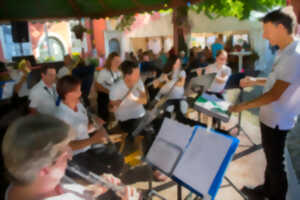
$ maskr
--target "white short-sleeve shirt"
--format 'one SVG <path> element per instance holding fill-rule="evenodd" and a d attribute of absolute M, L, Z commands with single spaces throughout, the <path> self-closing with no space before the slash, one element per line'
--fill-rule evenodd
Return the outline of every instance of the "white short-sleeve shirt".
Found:
<path fill-rule="evenodd" d="M 170 93 L 168 99 L 182 99 L 184 96 L 184 86 L 174 86 L 174 87 Z M 172 77 L 172 81 L 173 79 L 175 82 L 178 77 L 178 80 L 181 78 L 186 78 L 186 72 L 184 70 L 180 70 L 179 75 L 177 75 L 178 73 L 173 73 Z M 179 76 L 177 77 L 175 76 Z M 170 83 L 172 83 L 171 81 Z M 173 83 L 174 85 L 174 82 Z"/>
<path fill-rule="evenodd" d="M 278 51 L 273 67 L 273 71 L 269 75 L 264 89 L 264 93 L 269 91 L 274 85 L 277 80 L 281 80 L 289 83 L 289 86 L 284 92 L 278 100 L 269 104 L 265 105 L 260 108 L 260 121 L 270 127 L 274 129 L 277 125 L 280 130 L 288 130 L 294 127 L 297 117 L 300 112 L 300 72 L 300 45 L 299 41 L 295 41 L 285 48 L 285 49 Z"/>
<path fill-rule="evenodd" d="M 71 73 L 69 69 L 65 66 L 61 67 L 58 71 L 57 76 L 58 79 L 59 77 L 59 79 L 67 75 L 70 75 Z"/>
<path fill-rule="evenodd" d="M 131 99 L 130 100 L 129 94 L 123 101 L 120 105 L 115 113 L 116 118 L 120 121 L 124 121 L 132 119 L 136 119 L 144 116 L 145 115 L 145 111 L 144 106 Z M 123 99 L 125 97 L 129 90 L 123 79 L 122 79 L 112 86 L 109 95 L 109 97 L 111 101 L 115 101 Z M 141 94 L 141 92 L 145 92 L 145 88 L 143 83 L 140 79 L 135 89 L 134 88 L 131 92 L 134 96 L 138 98 Z"/>
<path fill-rule="evenodd" d="M 109 70 L 105 68 L 106 69 L 102 69 L 98 74 L 96 82 L 100 84 L 105 88 L 109 90 L 111 90 L 110 89 L 114 83 L 115 83 L 119 80 L 121 76 L 121 72 L 120 71 L 114 72 Z"/>
<path fill-rule="evenodd" d="M 57 113 L 56 111 L 55 116 L 68 124 L 76 133 L 76 139 L 74 140 L 79 140 L 88 139 L 89 137 L 88 130 L 88 126 L 89 120 L 88 122 L 87 112 L 83 105 L 80 103 L 77 104 L 77 112 L 76 112 L 70 108 L 62 102 L 61 102 L 57 108 Z M 74 155 L 85 152 L 86 151 L 91 148 L 89 146 L 79 150 L 73 151 Z"/>
<path fill-rule="evenodd" d="M 15 85 L 19 83 L 20 82 L 22 78 L 24 73 L 22 71 L 18 70 L 10 70 L 9 73 L 11 78 L 15 81 Z M 25 80 L 21 86 L 20 91 L 19 89 L 18 96 L 20 97 L 24 97 L 29 95 L 29 90 L 27 82 L 27 80 Z"/>
<path fill-rule="evenodd" d="M 56 102 L 58 95 L 56 89 L 56 85 L 54 84 L 51 88 L 47 87 L 43 81 L 44 80 L 41 80 L 30 90 L 29 95 L 30 104 L 29 107 L 36 109 L 39 113 L 53 115 L 56 109 Z"/>
<path fill-rule="evenodd" d="M 222 75 L 225 74 L 226 78 L 224 83 L 218 83 L 216 82 L 218 81 L 214 80 L 211 86 L 208 90 L 210 92 L 220 93 L 221 92 L 224 90 L 226 83 L 232 72 L 231 68 L 225 65 L 223 65 L 221 69 L 218 69 L 216 64 L 211 64 L 205 68 L 207 74 L 208 73 L 216 73 L 216 77 L 222 78 Z"/>

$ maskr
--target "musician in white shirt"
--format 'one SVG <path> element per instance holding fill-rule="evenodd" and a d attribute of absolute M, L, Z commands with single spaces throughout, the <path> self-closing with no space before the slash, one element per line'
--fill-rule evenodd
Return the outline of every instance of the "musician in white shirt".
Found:
<path fill-rule="evenodd" d="M 42 200 L 51 199 L 62 200 L 66 197 L 70 197 L 67 199 L 93 200 L 98 196 L 106 192 L 108 189 L 99 185 L 81 186 L 91 193 L 84 195 L 78 195 L 78 190 L 72 191 L 71 187 L 67 187 L 61 182 L 66 170 L 68 161 L 72 159 L 72 151 L 68 144 L 75 136 L 74 130 L 64 122 L 56 118 L 41 114 L 37 114 L 21 118 L 12 123 L 8 129 L 3 139 L 2 152 L 5 166 L 10 179 L 11 184 L 6 191 L 5 200 Z M 131 199 L 138 200 L 139 194 L 133 187 L 125 187 L 125 195 L 121 196 L 122 200 L 127 200 Z M 116 185 L 121 182 L 112 176 L 104 176 L 106 180 Z M 77 189 L 79 185 L 73 184 Z"/>
<path fill-rule="evenodd" d="M 227 61 L 228 53 L 224 50 L 219 50 L 216 55 L 216 62 L 204 68 L 201 68 L 197 69 L 197 73 L 200 77 L 204 71 L 204 74 L 215 73 L 216 73 L 216 77 L 211 86 L 206 92 L 209 94 L 214 95 L 221 99 L 224 99 L 223 94 L 226 83 L 229 78 L 231 74 L 231 68 L 226 65 Z"/>
<path fill-rule="evenodd" d="M 39 113 L 53 115 L 53 112 L 55 112 L 57 97 L 58 97 L 56 89 L 55 80 L 56 82 L 56 70 L 54 66 L 47 65 L 49 66 L 44 66 L 41 70 L 41 80 L 32 88 L 31 89 L 29 95 L 30 104 L 29 106 L 32 113 L 41 112 Z"/>
<path fill-rule="evenodd" d="M 109 93 L 110 89 L 121 77 L 121 73 L 119 69 L 119 67 L 121 63 L 121 59 L 118 53 L 114 52 L 110 54 L 106 60 L 104 67 L 98 74 L 96 81 L 96 86 L 98 93 L 97 97 L 98 107 L 98 113 L 101 118 L 106 121 L 110 120 L 109 119 L 109 113 L 108 109 L 109 99 Z"/>
<path fill-rule="evenodd" d="M 97 174 L 108 173 L 112 173 L 116 176 L 118 176 L 123 168 L 124 162 L 123 157 L 116 152 L 107 153 L 105 145 L 102 145 L 103 151 L 95 151 L 91 145 L 98 144 L 103 144 L 107 139 L 106 135 L 107 133 L 104 128 L 97 130 L 95 130 L 94 124 L 89 122 L 87 111 L 84 106 L 80 103 L 81 91 L 81 82 L 76 78 L 72 76 L 66 76 L 58 80 L 57 89 L 58 93 L 61 99 L 61 101 L 58 106 L 55 115 L 58 118 L 62 120 L 72 127 L 76 132 L 76 136 L 75 140 L 71 141 L 70 145 L 73 151 L 74 155 L 73 161 L 93 172 Z M 99 125 L 100 127 L 103 126 L 104 121 L 100 118 L 94 119 Z M 93 133 L 92 137 L 89 135 Z M 93 162 L 93 165 L 89 164 Z"/>
<path fill-rule="evenodd" d="M 130 61 L 124 61 L 120 67 L 123 74 L 123 79 L 119 80 L 117 83 L 112 86 L 109 94 L 111 109 L 115 114 L 116 119 L 118 120 L 120 124 L 122 129 L 130 134 L 132 133 L 141 121 L 143 116 L 145 115 L 145 111 L 144 106 L 147 102 L 147 97 L 144 85 L 140 78 L 140 71 L 137 64 Z"/>

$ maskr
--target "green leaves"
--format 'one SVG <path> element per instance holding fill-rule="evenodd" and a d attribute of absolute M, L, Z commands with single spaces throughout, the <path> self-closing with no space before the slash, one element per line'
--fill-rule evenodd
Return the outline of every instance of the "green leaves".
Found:
<path fill-rule="evenodd" d="M 212 18 L 217 18 L 221 16 L 231 16 L 235 17 L 239 19 L 245 19 L 249 17 L 251 11 L 260 11 L 264 12 L 271 8 L 275 6 L 281 6 L 285 5 L 286 1 L 287 0 L 212 0 L 205 0 L 201 2 L 201 3 L 193 5 L 191 8 L 198 13 L 203 12 L 209 17 Z"/>

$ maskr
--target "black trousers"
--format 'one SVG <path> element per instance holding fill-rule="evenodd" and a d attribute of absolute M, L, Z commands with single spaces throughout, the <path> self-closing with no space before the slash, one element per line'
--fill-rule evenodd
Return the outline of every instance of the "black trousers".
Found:
<path fill-rule="evenodd" d="M 115 176 L 119 176 L 119 175 L 123 168 L 124 164 L 124 159 L 122 155 L 121 155 L 117 152 L 109 152 L 104 150 L 102 151 L 98 151 L 91 149 L 87 151 L 74 156 L 71 162 L 74 163 L 87 170 L 95 173 L 98 175 L 105 173 L 109 173 L 114 175 Z"/>
<path fill-rule="evenodd" d="M 102 92 L 98 92 L 97 99 L 98 110 L 98 114 L 104 121 L 108 121 L 109 119 L 109 113 L 108 109 L 109 101 L 109 95 L 106 93 Z"/>
<path fill-rule="evenodd" d="M 266 158 L 267 165 L 265 171 L 265 175 L 264 190 L 269 198 L 271 200 L 285 200 L 288 186 L 286 173 L 284 169 L 284 150 L 287 132 L 290 130 L 280 130 L 276 127 L 275 129 L 269 127 L 262 123 L 260 123 L 261 127 L 262 140 L 262 144 L 263 148 Z"/>
<path fill-rule="evenodd" d="M 145 153 L 148 151 L 152 144 L 155 138 L 155 137 L 158 133 L 163 121 L 163 118 L 161 117 L 157 117 L 159 118 L 154 119 L 148 127 L 152 127 L 153 130 L 149 132 L 149 130 L 144 130 L 139 134 L 143 136 L 144 136 L 145 139 L 143 141 L 143 152 Z M 138 126 L 142 121 L 143 119 L 143 117 L 140 118 L 132 119 L 121 122 L 119 122 L 122 130 L 128 133 L 129 142 L 133 142 L 134 140 L 134 136 L 133 138 L 132 133 Z"/>
<path fill-rule="evenodd" d="M 174 99 L 172 100 L 168 100 L 165 105 L 164 109 L 165 109 L 169 106 L 173 105 L 174 107 L 174 111 L 176 115 L 176 118 L 175 118 L 177 121 L 187 125 L 194 126 L 198 125 L 205 126 L 207 126 L 197 121 L 193 120 L 186 117 L 184 115 L 181 111 L 180 108 L 180 101 L 182 101 L 182 99 Z M 164 117 L 172 118 L 171 117 L 171 113 L 166 111 L 165 112 Z"/>

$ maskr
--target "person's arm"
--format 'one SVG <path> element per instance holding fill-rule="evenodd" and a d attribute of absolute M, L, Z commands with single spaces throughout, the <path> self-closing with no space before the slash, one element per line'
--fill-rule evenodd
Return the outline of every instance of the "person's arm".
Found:
<path fill-rule="evenodd" d="M 97 131 L 92 137 L 86 139 L 80 140 L 75 140 L 70 142 L 70 146 L 74 152 L 74 150 L 79 150 L 89 146 L 93 144 L 103 143 L 106 142 L 106 136 L 103 134 L 105 134 L 104 130 L 105 129 Z"/>
<path fill-rule="evenodd" d="M 26 75 L 22 75 L 21 79 L 20 80 L 14 87 L 14 92 L 18 94 L 18 93 L 20 90 L 23 84 L 27 79 Z"/>
<path fill-rule="evenodd" d="M 266 105 L 278 100 L 291 83 L 289 83 L 281 80 L 277 80 L 271 90 L 270 90 L 261 96 L 251 101 L 242 103 L 234 106 L 231 106 L 229 109 L 230 112 L 241 112 L 241 111 L 253 108 L 260 107 L 264 105 Z"/>
<path fill-rule="evenodd" d="M 240 87 L 245 88 L 245 87 L 260 86 L 264 86 L 266 82 L 267 79 L 263 77 L 253 78 L 255 77 L 246 76 L 245 78 L 240 80 Z"/>
<path fill-rule="evenodd" d="M 97 91 L 100 91 L 108 94 L 109 92 L 109 90 L 107 89 L 97 82 L 96 81 L 96 85 Z"/>

